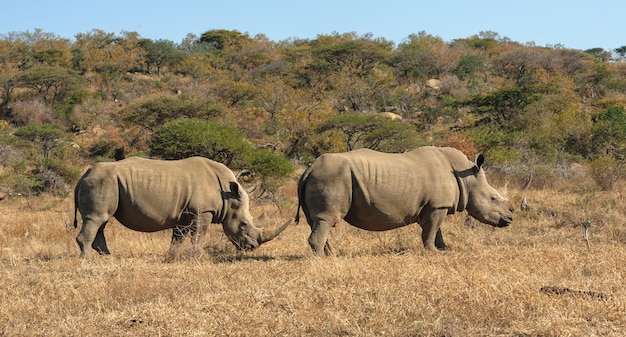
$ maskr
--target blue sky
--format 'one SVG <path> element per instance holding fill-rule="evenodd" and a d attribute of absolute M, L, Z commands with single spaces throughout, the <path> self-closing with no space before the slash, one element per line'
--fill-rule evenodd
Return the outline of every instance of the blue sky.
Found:
<path fill-rule="evenodd" d="M 39 0 L 7 0 L 1 4 L 0 36 L 10 32 L 33 31 L 37 28 L 67 38 L 96 29 L 119 35 L 122 31 L 136 31 L 144 38 L 169 40 L 179 43 L 190 33 L 198 36 L 210 29 L 236 30 L 252 35 L 263 34 L 273 41 L 295 38 L 313 39 L 322 34 L 354 32 L 360 35 L 368 33 L 399 43 L 411 34 L 422 31 L 440 37 L 446 42 L 475 35 L 482 31 L 492 31 L 519 43 L 534 42 L 537 46 L 558 45 L 583 50 L 597 47 L 610 50 L 626 45 L 626 3 L 622 0 L 597 1 L 561 0 L 492 1 L 444 0 L 362 0 L 358 1 L 324 0 L 219 0 L 192 1 L 178 0 L 127 1 L 115 0 L 65 0 L 61 1 Z"/>

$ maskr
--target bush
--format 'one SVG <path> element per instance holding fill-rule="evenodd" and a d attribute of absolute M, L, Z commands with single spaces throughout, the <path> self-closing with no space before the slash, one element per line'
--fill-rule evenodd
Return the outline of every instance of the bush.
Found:
<path fill-rule="evenodd" d="M 279 187 L 282 182 L 282 178 L 293 172 L 294 168 L 288 160 L 283 156 L 265 149 L 257 149 L 250 152 L 246 158 L 252 171 L 261 175 L 262 177 L 264 187 L 271 189 Z"/>
<path fill-rule="evenodd" d="M 10 193 L 18 194 L 29 195 L 34 191 L 40 188 L 41 182 L 34 177 L 30 174 L 22 173 L 11 173 L 0 176 L 0 185 Z"/>
<path fill-rule="evenodd" d="M 52 160 L 50 159 L 44 160 L 43 164 L 37 169 L 33 170 L 32 175 L 37 183 L 31 187 L 32 191 L 36 193 L 47 192 L 57 196 L 67 196 L 72 190 L 73 182 L 77 181 L 80 175 L 80 171 L 71 167 L 59 160 Z"/>
<path fill-rule="evenodd" d="M 205 157 L 222 163 L 228 166 L 241 166 L 244 154 L 251 149 L 252 145 L 246 141 L 242 133 L 236 127 L 208 120 L 190 119 L 183 118 L 167 123 L 158 129 L 149 140 L 150 151 L 151 155 L 171 160 L 199 156 Z"/>
<path fill-rule="evenodd" d="M 242 132 L 232 126 L 218 123 L 219 122 L 193 119 L 180 119 L 166 124 L 155 132 L 150 140 L 150 147 L 151 155 L 167 159 L 180 159 L 195 156 L 200 156 L 223 163 L 232 169 L 247 168 L 260 175 L 265 187 L 271 189 L 278 186 L 281 178 L 293 171 L 293 167 L 284 156 L 265 149 L 255 149 L 253 145 L 247 141 Z"/>
<path fill-rule="evenodd" d="M 598 158 L 591 163 L 591 175 L 597 184 L 604 190 L 610 190 L 614 186 L 616 182 L 620 181 L 624 175 L 625 170 L 623 161 L 610 156 L 603 156 Z"/>

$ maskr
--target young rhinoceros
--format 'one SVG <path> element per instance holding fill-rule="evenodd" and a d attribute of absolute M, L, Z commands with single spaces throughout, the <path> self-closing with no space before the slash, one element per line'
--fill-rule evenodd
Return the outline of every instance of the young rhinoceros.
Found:
<path fill-rule="evenodd" d="M 366 230 L 381 231 L 393 229 L 417 222 L 423 227 L 422 238 L 424 246 L 429 249 L 442 250 L 447 248 L 439 227 L 447 215 L 466 210 L 471 216 L 484 223 L 499 227 L 508 226 L 512 220 L 513 212 L 506 199 L 488 184 L 483 168 L 484 156 L 480 153 L 473 164 L 464 154 L 455 149 L 428 146 L 400 154 L 391 154 L 362 149 L 345 153 L 325 154 L 316 159 L 302 175 L 299 181 L 298 190 L 299 205 L 295 221 L 299 222 L 299 210 L 302 209 L 312 230 L 308 241 L 315 254 L 330 254 L 331 250 L 327 239 L 328 231 L 343 219 L 349 224 Z"/>

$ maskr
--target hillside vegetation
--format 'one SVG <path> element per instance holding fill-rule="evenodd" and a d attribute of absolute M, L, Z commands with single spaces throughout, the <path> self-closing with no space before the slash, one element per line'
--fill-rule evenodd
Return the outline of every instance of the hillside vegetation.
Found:
<path fill-rule="evenodd" d="M 447 42 L 425 32 L 410 35 L 398 45 L 384 39 L 351 33 L 323 35 L 311 40 L 295 39 L 277 42 L 235 31 L 213 29 L 198 36 L 190 33 L 179 45 L 171 41 L 146 39 L 131 31 L 118 35 L 98 30 L 77 34 L 72 41 L 37 29 L 33 32 L 15 32 L 0 36 L 0 178 L 3 194 L 67 194 L 85 166 L 97 160 L 113 160 L 116 156 L 141 155 L 170 159 L 199 154 L 224 163 L 233 169 L 252 169 L 269 191 L 279 186 L 282 179 L 293 171 L 292 164 L 306 164 L 322 153 L 366 147 L 388 152 L 402 152 L 420 145 L 449 145 L 462 149 L 471 159 L 478 150 L 486 153 L 489 163 L 512 176 L 543 175 L 547 181 L 570 174 L 580 168 L 588 170 L 600 189 L 608 189 L 622 177 L 626 130 L 626 63 L 609 51 L 595 48 L 585 51 L 520 44 L 491 31 Z"/>

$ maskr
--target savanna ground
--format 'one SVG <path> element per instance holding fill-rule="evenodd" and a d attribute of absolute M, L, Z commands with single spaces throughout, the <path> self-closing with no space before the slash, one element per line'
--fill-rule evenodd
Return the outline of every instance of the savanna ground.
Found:
<path fill-rule="evenodd" d="M 381 233 L 366 232 L 341 224 L 330 233 L 336 256 L 322 259 L 313 256 L 306 241 L 310 230 L 305 220 L 254 252 L 237 253 L 222 233 L 221 225 L 212 225 L 197 250 L 188 241 L 175 254 L 168 254 L 171 231 L 147 234 L 130 231 L 114 221 L 105 230 L 112 256 L 81 260 L 74 238 L 72 197 L 59 200 L 51 197 L 26 198 L 14 197 L 0 202 L 0 271 L 0 336 L 621 336 L 626 333 L 626 201 L 621 188 L 601 193 L 574 183 L 567 189 L 531 188 L 528 198 L 531 210 L 518 213 L 511 227 L 498 229 L 469 220 L 462 213 L 449 217 L 443 226 L 444 237 L 452 249 L 442 253 L 428 252 L 421 245 L 419 225 Z M 267 214 L 263 227 L 274 227 L 295 215 L 295 186 L 291 182 L 276 195 L 277 203 L 253 201 L 253 215 Z M 583 238 L 585 224 L 589 226 L 589 245 Z M 517 192 L 509 185 L 510 194 Z"/>

